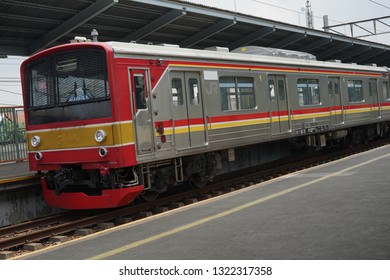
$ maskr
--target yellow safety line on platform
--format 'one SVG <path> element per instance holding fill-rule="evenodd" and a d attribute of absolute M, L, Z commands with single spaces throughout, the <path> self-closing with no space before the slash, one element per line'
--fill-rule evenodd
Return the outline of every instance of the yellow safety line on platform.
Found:
<path fill-rule="evenodd" d="M 285 190 L 256 200 L 220 213 L 173 229 L 147 238 L 124 246 L 101 254 L 100 254 L 87 259 L 92 260 L 104 259 L 121 253 L 135 248 L 173 235 L 195 227 L 209 222 L 220 218 L 228 216 L 251 207 L 287 194 L 300 189 L 310 186 L 314 184 L 342 174 L 359 167 L 370 164 L 372 163 L 390 156 L 390 153 L 362 163 L 361 163 L 331 174 L 322 177 Z"/>
<path fill-rule="evenodd" d="M 21 181 L 37 178 L 37 175 L 31 175 L 27 176 L 24 176 L 15 178 L 5 179 L 0 179 L 0 186 L 1 184 L 14 183 L 20 181 Z"/>

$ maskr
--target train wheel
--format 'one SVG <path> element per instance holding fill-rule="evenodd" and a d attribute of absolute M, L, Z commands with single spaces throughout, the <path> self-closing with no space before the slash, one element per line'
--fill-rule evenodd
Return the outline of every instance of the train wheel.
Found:
<path fill-rule="evenodd" d="M 353 147 L 353 142 L 348 137 L 344 137 L 342 140 L 342 145 L 345 149 L 349 149 Z"/>
<path fill-rule="evenodd" d="M 189 180 L 192 186 L 194 186 L 196 188 L 202 188 L 206 186 L 209 181 L 209 177 L 204 175 L 203 173 L 194 173 L 196 174 L 192 174 Z"/>

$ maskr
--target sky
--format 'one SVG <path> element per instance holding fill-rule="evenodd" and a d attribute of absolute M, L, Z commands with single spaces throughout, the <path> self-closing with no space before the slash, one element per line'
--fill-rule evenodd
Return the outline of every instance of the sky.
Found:
<path fill-rule="evenodd" d="M 184 0 L 187 2 L 191 2 L 215 7 L 264 18 L 296 25 L 306 26 L 305 8 L 306 4 L 306 0 Z M 331 26 L 332 25 L 376 18 L 386 16 L 390 16 L 390 0 L 310 0 L 314 16 L 314 29 L 323 30 L 323 16 L 328 15 Z M 390 45 L 390 38 L 388 34 L 387 36 L 381 36 L 369 37 L 367 40 L 388 44 Z M 390 31 L 390 27 L 382 25 L 378 25 L 378 30 L 386 31 Z M 348 26 L 337 30 L 350 35 Z M 363 26 L 373 30 L 372 23 Z M 386 24 L 390 24 L 390 20 L 386 20 Z"/>
<path fill-rule="evenodd" d="M 219 8 L 236 12 L 301 26 L 306 26 L 306 20 L 304 8 L 307 0 L 183 0 L 185 1 Z M 386 16 L 390 16 L 390 0 L 310 0 L 314 16 L 314 28 L 322 31 L 323 23 L 323 16 L 328 15 L 330 23 L 332 25 L 376 18 Z M 10 57 L 6 59 L 0 59 L 0 106 L 7 106 L 22 105 L 19 68 L 21 63 L 25 58 L 15 57 Z M 390 34 L 365 38 L 367 40 L 390 45 Z M 382 25 L 378 25 L 378 31 L 390 31 L 390 27 Z M 345 27 L 337 30 L 349 34 L 349 29 Z M 372 29 L 371 25 L 366 24 L 364 27 Z M 390 24 L 390 20 L 386 20 L 386 23 Z"/>

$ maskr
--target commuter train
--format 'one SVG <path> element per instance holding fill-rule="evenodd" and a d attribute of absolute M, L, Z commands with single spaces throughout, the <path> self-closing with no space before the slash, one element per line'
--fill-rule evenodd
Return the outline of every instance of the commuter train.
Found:
<path fill-rule="evenodd" d="M 295 152 L 321 148 L 338 143 L 352 144 L 388 135 L 390 116 L 389 70 L 382 67 L 319 61 L 309 54 L 246 46 L 234 51 L 217 47 L 204 50 L 185 49 L 172 45 L 148 45 L 114 42 L 79 42 L 53 47 L 29 58 L 21 65 L 21 72 L 29 152 L 30 170 L 44 172 L 41 180 L 44 198 L 50 206 L 69 209 L 111 208 L 125 206 L 139 197 L 145 200 L 152 200 L 169 188 L 189 183 L 199 188 L 212 181 L 215 176 L 282 158 Z"/>

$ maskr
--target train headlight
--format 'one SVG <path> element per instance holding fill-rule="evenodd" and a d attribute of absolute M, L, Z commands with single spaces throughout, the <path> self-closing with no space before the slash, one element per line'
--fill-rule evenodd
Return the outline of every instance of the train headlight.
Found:
<path fill-rule="evenodd" d="M 106 132 L 103 130 L 99 130 L 95 132 L 95 140 L 100 143 L 104 142 L 107 136 Z"/>
<path fill-rule="evenodd" d="M 41 143 L 41 138 L 38 136 L 33 136 L 31 139 L 31 144 L 34 148 L 38 147 Z"/>

